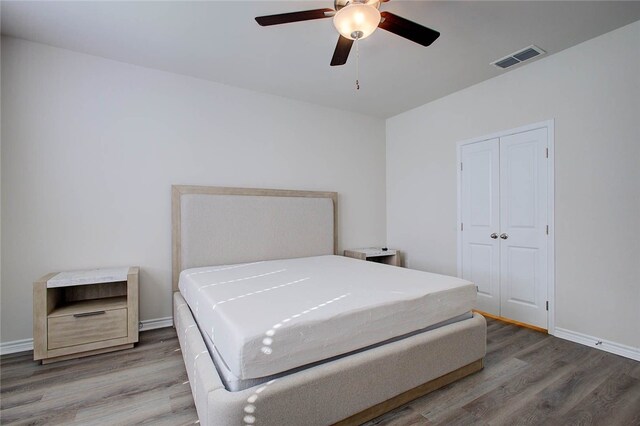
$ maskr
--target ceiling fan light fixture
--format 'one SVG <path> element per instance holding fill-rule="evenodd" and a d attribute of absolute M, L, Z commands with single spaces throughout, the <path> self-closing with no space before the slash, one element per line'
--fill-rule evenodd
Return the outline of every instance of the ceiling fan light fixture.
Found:
<path fill-rule="evenodd" d="M 380 23 L 381 17 L 379 10 L 375 6 L 361 3 L 351 3 L 337 11 L 333 19 L 334 26 L 343 37 L 353 40 L 358 39 L 364 39 L 373 33 Z"/>

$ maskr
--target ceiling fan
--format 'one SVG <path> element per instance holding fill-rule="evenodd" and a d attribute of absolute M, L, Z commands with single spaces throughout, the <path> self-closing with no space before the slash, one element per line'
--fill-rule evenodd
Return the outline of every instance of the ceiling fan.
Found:
<path fill-rule="evenodd" d="M 426 47 L 430 45 L 440 36 L 439 32 L 426 27 L 386 11 L 379 12 L 380 4 L 390 0 L 334 0 L 334 9 L 326 8 L 264 16 L 256 17 L 257 23 L 262 26 L 267 26 L 333 17 L 334 25 L 340 34 L 330 65 L 333 66 L 345 64 L 354 41 L 364 39 L 373 33 L 376 28 L 380 28 L 422 45 Z"/>

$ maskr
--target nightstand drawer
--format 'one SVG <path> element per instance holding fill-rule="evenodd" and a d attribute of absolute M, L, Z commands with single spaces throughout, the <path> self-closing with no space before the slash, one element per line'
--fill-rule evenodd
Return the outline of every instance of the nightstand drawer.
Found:
<path fill-rule="evenodd" d="M 48 319 L 48 350 L 55 349 L 123 337 L 127 337 L 127 308 L 110 310 L 90 312 L 73 315 L 50 317 Z"/>

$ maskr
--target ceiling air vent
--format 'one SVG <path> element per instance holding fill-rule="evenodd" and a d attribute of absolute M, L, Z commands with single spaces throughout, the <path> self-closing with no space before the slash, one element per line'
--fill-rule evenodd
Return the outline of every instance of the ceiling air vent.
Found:
<path fill-rule="evenodd" d="M 532 45 L 527 47 L 509 55 L 491 63 L 493 65 L 502 69 L 505 69 L 543 54 L 547 52 L 534 45 Z"/>

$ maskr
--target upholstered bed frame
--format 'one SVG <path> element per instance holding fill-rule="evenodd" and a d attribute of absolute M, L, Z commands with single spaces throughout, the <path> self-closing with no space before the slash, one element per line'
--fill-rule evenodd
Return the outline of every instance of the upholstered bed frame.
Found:
<path fill-rule="evenodd" d="M 360 424 L 409 401 L 481 369 L 486 349 L 486 323 L 482 316 L 475 314 L 472 318 L 309 368 L 251 388 L 236 392 L 227 391 L 210 356 L 192 313 L 178 289 L 179 274 L 185 268 L 287 258 L 333 254 L 337 253 L 337 192 L 325 192 L 185 186 L 172 186 L 173 296 L 174 321 L 200 422 L 205 425 L 301 425 Z"/>

